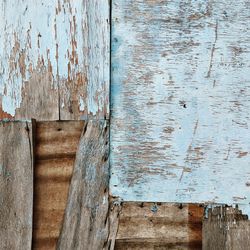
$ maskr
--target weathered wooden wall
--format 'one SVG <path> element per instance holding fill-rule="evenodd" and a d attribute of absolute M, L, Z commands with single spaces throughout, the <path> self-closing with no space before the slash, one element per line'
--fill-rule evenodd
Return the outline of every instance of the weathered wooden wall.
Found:
<path fill-rule="evenodd" d="M 43 249 L 50 250 L 55 249 L 62 226 L 64 213 L 68 197 L 68 189 L 70 184 L 77 147 L 85 123 L 78 121 L 61 121 L 59 122 L 37 122 L 35 139 L 36 143 L 35 149 L 35 155 L 36 161 L 34 167 L 34 215 L 33 238 L 33 248 L 41 250 Z M 165 246 L 182 247 L 186 249 L 199 249 L 201 245 L 201 224 L 203 213 L 203 208 L 197 205 L 187 204 L 143 203 L 139 202 L 123 203 L 119 206 L 119 202 L 115 205 L 111 205 L 111 210 L 116 209 L 121 210 L 117 221 L 117 210 L 114 213 L 114 220 L 110 218 L 111 222 L 109 236 L 114 238 L 115 249 L 144 249 L 148 249 L 159 246 L 163 247 Z M 89 132 L 93 141 L 97 136 L 93 135 L 93 132 Z M 111 246 L 111 241 L 108 241 L 105 247 Z M 80 174 L 73 178 L 80 177 Z M 72 195 L 75 201 L 76 196 Z M 68 216 L 72 216 L 73 211 Z M 110 215 L 113 216 L 112 210 Z M 117 229 L 115 223 L 117 223 Z"/>
<path fill-rule="evenodd" d="M 249 170 L 250 156 L 250 135 L 249 131 L 250 103 L 250 52 L 249 48 L 250 34 L 250 24 L 249 19 L 250 5 L 248 0 L 230 1 L 222 0 L 204 1 L 198 0 L 184 1 L 178 0 L 174 1 L 114 0 L 112 4 L 112 63 L 111 108 L 111 193 L 127 201 L 145 201 L 206 202 L 239 203 L 249 206 L 250 198 L 250 174 Z"/>
<path fill-rule="evenodd" d="M 34 118 L 39 120 L 80 119 L 92 116 L 103 118 L 109 115 L 109 63 L 110 59 L 109 52 L 110 35 L 109 28 L 109 0 L 103 0 L 43 0 L 39 1 L 27 0 L 9 0 L 0 2 L 0 119 L 5 118 L 25 119 Z"/>
<path fill-rule="evenodd" d="M 27 249 L 31 249 L 32 239 L 33 203 L 33 131 L 33 127 L 31 122 L 0 122 L 0 249 L 9 249 L 14 250 Z"/>
<path fill-rule="evenodd" d="M 33 241 L 33 249 L 46 250 L 51 250 L 56 248 L 56 244 L 59 236 L 63 221 L 64 211 L 65 211 L 69 187 L 73 169 L 76 153 L 80 138 L 84 125 L 84 121 L 63 121 L 57 122 L 36 122 L 36 129 L 35 140 L 36 144 L 35 149 L 34 182 L 34 206 Z"/>

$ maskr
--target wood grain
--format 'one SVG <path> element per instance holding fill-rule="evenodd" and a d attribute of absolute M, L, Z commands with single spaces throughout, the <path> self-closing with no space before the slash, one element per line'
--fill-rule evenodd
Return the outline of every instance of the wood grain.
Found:
<path fill-rule="evenodd" d="M 82 130 L 84 126 L 84 121 L 51 121 L 49 122 L 37 122 L 35 140 L 36 140 L 35 155 L 36 159 L 34 169 L 34 215 L 33 238 L 33 249 L 42 250 L 52 250 L 56 249 L 56 245 L 60 232 L 62 226 L 64 213 L 66 206 L 68 191 L 72 174 L 76 153 Z"/>
<path fill-rule="evenodd" d="M 125 201 L 186 202 L 217 202 L 230 204 L 237 203 L 248 204 L 250 200 L 249 180 L 250 144 L 249 122 L 250 112 L 250 86 L 249 77 L 250 57 L 249 42 L 250 38 L 249 1 L 243 0 L 235 2 L 223 0 L 206 1 L 128 0 L 113 0 L 112 5 L 112 52 L 111 117 L 111 194 L 120 197 Z"/>
<path fill-rule="evenodd" d="M 36 118 L 37 120 L 84 119 L 88 116 L 105 117 L 109 115 L 109 46 L 110 42 L 109 21 L 109 0 L 96 0 L 92 1 L 82 0 L 64 0 L 52 1 L 48 0 L 34 1 L 9 0 L 1 2 L 0 7 L 0 119 L 7 118 L 23 119 Z"/>
<path fill-rule="evenodd" d="M 108 197 L 109 165 L 109 130 L 106 121 L 88 121 L 84 126 L 76 156 L 76 159 L 72 176 L 63 225 L 61 231 L 59 240 L 56 248 L 61 250 L 74 249 L 89 249 L 98 250 L 103 248 L 106 244 L 109 229 L 108 216 L 108 210 L 109 206 Z"/>
<path fill-rule="evenodd" d="M 120 250 L 130 249 L 132 250 L 141 249 L 145 250 L 156 249 L 201 249 L 202 243 L 202 227 L 203 207 L 193 204 L 183 204 L 157 203 L 127 202 L 123 202 L 119 220 L 119 226 L 116 240 L 115 249 Z"/>
<path fill-rule="evenodd" d="M 247 215 L 243 215 L 241 211 L 236 208 L 222 206 L 208 209 L 208 217 L 203 219 L 203 250 L 215 250 L 219 249 L 224 250 L 244 250 L 249 249 L 250 243 L 250 222 Z"/>
<path fill-rule="evenodd" d="M 33 132 L 32 123 L 27 121 L 28 122 L 0 122 L 0 195 L 0 249 L 10 249 L 15 250 L 24 249 L 31 250 L 32 238 L 32 227 L 33 205 Z"/>

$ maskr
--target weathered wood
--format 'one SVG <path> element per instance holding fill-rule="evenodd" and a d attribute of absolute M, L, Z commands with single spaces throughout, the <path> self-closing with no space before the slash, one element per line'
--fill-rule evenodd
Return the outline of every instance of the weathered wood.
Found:
<path fill-rule="evenodd" d="M 0 122 L 0 249 L 9 249 L 14 250 L 27 249 L 27 250 L 31 249 L 32 239 L 32 226 L 33 204 L 33 134 L 32 123 L 27 121 L 28 122 Z"/>
<path fill-rule="evenodd" d="M 235 203 L 249 204 L 250 200 L 250 189 L 248 183 L 250 179 L 249 165 L 250 159 L 250 134 L 248 130 L 250 113 L 250 52 L 249 48 L 250 34 L 250 24 L 249 19 L 250 5 L 248 0 L 241 0 L 234 2 L 223 0 L 206 1 L 198 0 L 184 1 L 152 0 L 113 0 L 112 5 L 112 73 L 111 96 L 111 194 L 126 201 L 213 202 L 230 204 Z"/>
<path fill-rule="evenodd" d="M 116 239 L 119 225 L 120 211 L 121 213 L 122 206 L 121 201 L 118 199 L 119 200 L 113 199 L 112 202 L 110 198 L 109 214 L 108 217 L 109 221 L 108 238 L 105 245 L 103 249 L 108 250 L 114 250 L 115 248 Z"/>
<path fill-rule="evenodd" d="M 5 118 L 25 119 L 34 118 L 41 120 L 80 119 L 89 116 L 106 117 L 109 112 L 109 63 L 110 59 L 109 52 L 110 35 L 109 30 L 109 0 L 59 0 L 55 1 L 47 0 L 36 1 L 30 0 L 10 0 L 1 2 L 0 7 L 0 119 Z"/>
<path fill-rule="evenodd" d="M 203 234 L 203 250 L 245 250 L 249 249 L 250 243 L 250 222 L 247 215 L 243 215 L 241 211 L 236 208 L 228 207 L 224 207 L 216 207 L 208 210 L 208 218 L 203 219 L 203 224 L 202 228 Z"/>
<path fill-rule="evenodd" d="M 57 249 L 63 250 L 74 249 L 83 249 L 98 250 L 103 248 L 106 244 L 108 233 L 108 206 L 109 208 L 108 195 L 109 167 L 109 130 L 106 121 L 87 121 L 82 133 L 77 154 L 70 186 L 67 205 L 64 217 L 64 220 L 57 246 Z"/>
<path fill-rule="evenodd" d="M 116 240 L 115 249 L 143 250 L 158 249 L 201 249 L 202 243 L 202 221 L 204 208 L 198 205 L 192 204 L 186 204 L 154 203 L 128 202 L 124 202 L 120 213 L 118 235 L 117 233 Z"/>
<path fill-rule="evenodd" d="M 54 250 L 59 236 L 63 221 L 64 212 L 66 207 L 69 186 L 74 164 L 77 147 L 79 142 L 84 123 L 83 121 L 61 121 L 59 122 L 52 121 L 48 122 L 37 122 L 35 140 L 36 140 L 35 155 L 36 159 L 34 169 L 34 201 L 33 244 L 33 249 L 46 250 Z"/>

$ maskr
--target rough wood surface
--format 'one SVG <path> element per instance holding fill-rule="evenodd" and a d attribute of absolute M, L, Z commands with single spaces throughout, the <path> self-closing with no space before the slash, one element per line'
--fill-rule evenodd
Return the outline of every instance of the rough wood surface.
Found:
<path fill-rule="evenodd" d="M 79 143 L 81 133 L 84 126 L 84 121 L 63 121 L 57 122 L 37 122 L 35 140 L 36 141 L 35 154 L 36 159 L 34 169 L 34 201 L 33 244 L 33 249 L 46 250 L 52 250 L 56 249 L 56 243 L 58 239 L 62 225 L 64 213 L 66 206 L 68 191 L 73 169 L 77 147 Z"/>
<path fill-rule="evenodd" d="M 109 0 L 58 0 L 54 1 L 48 0 L 35 1 L 31 0 L 9 0 L 0 2 L 0 119 L 4 118 L 27 119 L 34 118 L 38 120 L 79 119 L 89 116 L 106 117 L 109 112 L 109 63 L 110 59 L 109 52 L 110 35 L 109 28 Z"/>
<path fill-rule="evenodd" d="M 108 197 L 109 165 L 109 130 L 106 121 L 87 121 L 84 127 L 77 152 L 68 198 L 63 225 L 57 246 L 57 249 L 63 250 L 74 249 L 98 250 L 103 248 L 106 244 L 108 233 L 108 210 L 109 206 Z"/>
<path fill-rule="evenodd" d="M 250 200 L 250 189 L 249 185 L 250 139 L 249 127 L 250 107 L 250 52 L 249 48 L 250 34 L 250 24 L 249 19 L 250 5 L 248 0 L 240 0 L 236 2 L 223 0 L 204 1 L 200 0 L 183 1 L 153 0 L 113 0 L 112 5 L 112 66 L 111 105 L 111 194 L 122 198 L 126 201 L 211 202 L 248 204 Z"/>
<path fill-rule="evenodd" d="M 32 239 L 32 226 L 33 204 L 33 131 L 31 122 L 0 122 L 0 249 L 9 249 L 14 250 L 27 249 L 27 250 L 31 249 Z"/>
<path fill-rule="evenodd" d="M 204 219 L 202 228 L 203 232 L 203 250 L 245 250 L 249 249 L 250 243 L 250 222 L 247 215 L 243 215 L 241 211 L 236 208 L 228 207 L 224 207 L 217 207 L 208 210 L 207 218 Z"/>
<path fill-rule="evenodd" d="M 200 206 L 192 204 L 185 204 L 153 203 L 123 202 L 119 220 L 119 225 L 115 247 L 116 250 L 137 250 L 169 249 L 201 249 L 202 243 L 202 221 L 204 208 Z"/>
<path fill-rule="evenodd" d="M 109 226 L 108 237 L 106 243 L 106 244 L 103 249 L 108 250 L 114 250 L 115 248 L 117 233 L 118 231 L 120 214 L 122 207 L 121 201 L 118 199 L 119 200 L 113 199 L 111 197 L 110 201 L 109 212 L 108 218 L 109 216 Z"/>

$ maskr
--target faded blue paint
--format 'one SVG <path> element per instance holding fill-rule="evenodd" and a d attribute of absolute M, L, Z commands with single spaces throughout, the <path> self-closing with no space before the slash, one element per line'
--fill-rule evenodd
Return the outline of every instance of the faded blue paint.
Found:
<path fill-rule="evenodd" d="M 51 90 L 60 88 L 62 92 L 60 98 L 60 106 L 67 110 L 70 109 L 68 102 L 71 97 L 75 103 L 76 98 L 82 112 L 83 108 L 87 109 L 86 113 L 95 115 L 99 112 L 107 112 L 106 117 L 109 112 L 108 108 L 109 80 L 109 4 L 107 0 L 93 1 L 90 4 L 89 1 L 73 0 L 64 1 L 62 0 L 55 1 L 47 0 L 36 1 L 30 0 L 9 0 L 0 2 L 0 97 L 2 100 L 2 110 L 13 116 L 14 116 L 17 108 L 20 108 L 22 100 L 23 89 L 31 77 L 34 72 L 49 71 L 52 75 L 51 86 Z M 82 81 L 70 86 L 78 75 L 82 75 Z M 80 90 L 76 97 L 72 93 L 75 89 Z M 86 76 L 87 81 L 83 82 Z M 67 82 L 66 87 L 64 83 Z"/>
<path fill-rule="evenodd" d="M 250 199 L 250 188 L 247 184 L 250 180 L 250 135 L 249 131 L 250 111 L 250 52 L 249 48 L 250 34 L 249 14 L 250 6 L 246 0 L 241 0 L 231 5 L 226 1 L 170 1 L 114 0 L 112 10 L 113 25 L 112 34 L 111 114 L 111 180 L 110 184 L 111 194 L 127 201 L 176 202 L 204 202 L 249 205 Z"/>

